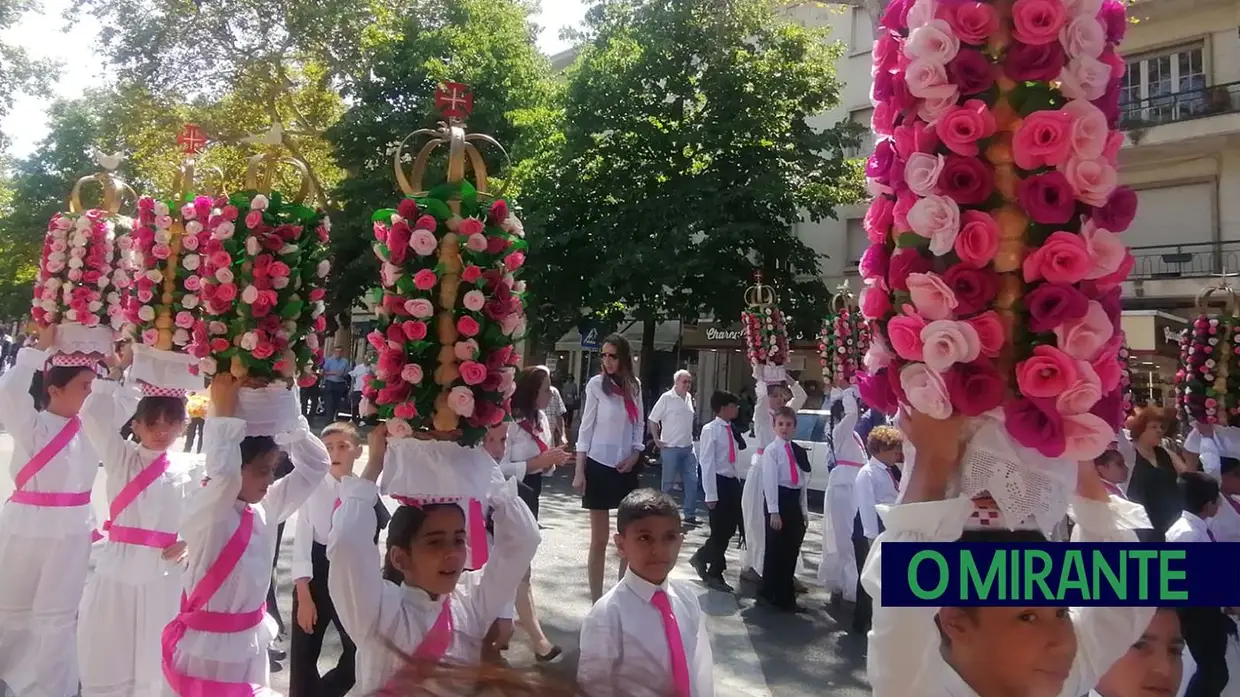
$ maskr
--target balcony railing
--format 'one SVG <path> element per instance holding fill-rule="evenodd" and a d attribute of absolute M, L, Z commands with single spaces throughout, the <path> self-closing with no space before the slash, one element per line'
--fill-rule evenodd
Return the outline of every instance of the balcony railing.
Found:
<path fill-rule="evenodd" d="M 1172 94 L 1153 97 L 1121 105 L 1120 126 L 1122 131 L 1196 119 L 1215 115 L 1240 112 L 1240 81 Z"/>
<path fill-rule="evenodd" d="M 1130 278 L 1134 280 L 1160 280 L 1205 278 L 1227 272 L 1234 273 L 1240 270 L 1240 241 L 1227 241 L 1174 245 L 1163 245 L 1136 247 L 1130 248 L 1136 262 Z"/>

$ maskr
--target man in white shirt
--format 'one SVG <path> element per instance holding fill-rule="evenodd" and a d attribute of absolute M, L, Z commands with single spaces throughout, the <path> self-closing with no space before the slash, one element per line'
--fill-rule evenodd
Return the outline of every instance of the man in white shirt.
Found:
<path fill-rule="evenodd" d="M 1199 459 L 1203 471 L 1212 474 L 1217 474 L 1220 467 L 1220 458 L 1225 456 L 1240 457 L 1240 428 L 1225 426 L 1196 423 L 1185 440 L 1183 445 L 1186 463 L 1193 468 Z"/>
<path fill-rule="evenodd" d="M 731 393 L 719 391 L 711 396 L 711 408 L 716 418 L 703 427 L 699 441 L 702 482 L 706 504 L 709 508 L 710 534 L 706 542 L 690 559 L 690 563 L 708 587 L 731 593 L 732 589 L 724 580 L 722 574 L 726 567 L 725 555 L 728 544 L 737 531 L 742 521 L 741 501 L 742 485 L 739 479 L 740 464 L 738 460 L 738 452 L 731 424 L 739 412 L 739 399 Z"/>
<path fill-rule="evenodd" d="M 1214 533 L 1216 541 L 1225 542 L 1240 542 L 1240 460 L 1232 457 L 1221 457 L 1219 471 L 1220 503 L 1217 514 L 1207 521 L 1210 531 Z"/>
<path fill-rule="evenodd" d="M 1183 635 L 1196 664 L 1196 671 L 1188 683 L 1185 697 L 1217 697 L 1228 684 L 1229 676 L 1226 659 L 1229 632 L 1232 628 L 1232 622 L 1219 607 L 1178 607 Z M 1219 511 L 1219 485 L 1211 476 L 1203 472 L 1184 472 L 1179 475 L 1178 483 L 1184 503 L 1184 511 L 1166 532 L 1167 543 L 1212 542 L 1216 539 L 1206 523 Z"/>
<path fill-rule="evenodd" d="M 660 397 L 648 417 L 651 434 L 660 450 L 662 469 L 661 490 L 671 496 L 677 476 L 682 480 L 684 491 L 682 506 L 682 513 L 686 524 L 697 525 L 696 512 L 698 501 L 698 464 L 693 451 L 693 431 L 695 412 L 691 391 L 693 376 L 686 370 L 678 370 L 674 377 L 674 386 Z"/>
<path fill-rule="evenodd" d="M 857 473 L 852 489 L 856 513 L 854 517 L 852 531 L 852 543 L 856 561 L 856 568 L 863 568 L 871 545 L 884 528 L 875 506 L 894 504 L 898 496 L 900 475 L 897 465 L 903 460 L 903 436 L 899 430 L 890 426 L 877 426 L 870 431 L 865 449 L 871 454 L 868 461 Z M 858 580 L 853 625 L 853 631 L 864 634 L 870 627 L 872 608 L 871 599 Z"/>
<path fill-rule="evenodd" d="M 351 380 L 350 405 L 350 412 L 352 417 L 355 422 L 360 420 L 360 407 L 362 395 L 367 379 L 371 372 L 372 357 L 368 356 L 364 361 L 358 363 L 349 373 Z"/>

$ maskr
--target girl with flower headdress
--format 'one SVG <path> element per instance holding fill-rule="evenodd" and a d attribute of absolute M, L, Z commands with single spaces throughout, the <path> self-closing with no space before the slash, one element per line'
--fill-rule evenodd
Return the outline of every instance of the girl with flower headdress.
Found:
<path fill-rule="evenodd" d="M 0 614 L 0 681 L 16 694 L 44 694 L 57 697 L 77 694 L 78 674 L 75 637 L 79 604 L 87 577 L 91 539 L 92 516 L 89 503 L 100 460 L 81 431 L 80 411 L 96 377 L 94 364 L 70 363 L 48 353 L 56 343 L 56 324 L 39 328 L 37 346 L 20 350 L 15 365 L 0 378 L 3 426 L 15 441 L 10 466 L 16 489 L 0 510 Z M 32 381 L 41 369 L 42 375 L 38 390 L 40 410 L 31 394 Z"/>
<path fill-rule="evenodd" d="M 187 458 L 173 463 L 168 451 L 186 427 L 186 401 L 183 394 L 141 383 L 140 390 L 119 381 L 133 359 L 132 349 L 126 345 L 111 364 L 109 379 L 97 381 L 81 412 L 84 433 L 100 455 L 106 480 L 110 514 L 102 529 L 105 540 L 96 557 L 95 572 L 86 586 L 79 614 L 78 644 L 83 697 L 160 697 L 168 692 L 161 665 L 160 634 L 177 613 L 187 544 L 179 538 L 185 500 L 196 487 Z M 129 422 L 135 443 L 122 438 L 115 422 L 133 415 Z"/>
<path fill-rule="evenodd" d="M 426 500 L 401 506 L 392 516 L 387 539 L 387 552 L 382 564 L 371 540 L 376 522 L 374 508 L 388 444 L 388 428 L 381 424 L 369 434 L 369 461 L 361 476 L 345 476 L 341 482 L 341 504 L 334 516 L 328 544 L 330 594 L 347 632 L 358 641 L 357 686 L 358 694 L 390 693 L 405 676 L 400 669 L 408 658 L 420 664 L 449 663 L 478 664 L 484 639 L 493 623 L 511 603 L 541 541 L 537 523 L 524 502 L 516 495 L 516 481 L 505 481 L 496 469 L 490 498 L 495 534 L 492 553 L 479 570 L 465 572 L 468 534 L 466 513 L 459 502 Z"/>
<path fill-rule="evenodd" d="M 627 339 L 617 333 L 605 338 L 600 352 L 602 371 L 587 383 L 576 448 L 576 468 L 572 487 L 582 495 L 582 507 L 590 511 L 590 544 L 587 565 L 591 598 L 594 603 L 602 596 L 607 544 L 610 537 L 610 511 L 618 509 L 620 501 L 638 486 L 637 464 L 644 447 L 645 426 L 640 385 L 634 373 L 631 347 Z M 624 575 L 627 565 L 621 560 L 620 577 Z"/>

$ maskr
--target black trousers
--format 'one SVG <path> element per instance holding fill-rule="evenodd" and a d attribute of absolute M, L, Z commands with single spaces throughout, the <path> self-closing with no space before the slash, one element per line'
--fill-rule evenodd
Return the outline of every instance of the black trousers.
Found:
<path fill-rule="evenodd" d="M 718 500 L 709 511 L 710 536 L 694 556 L 704 562 L 707 568 L 707 574 L 714 577 L 721 577 L 726 567 L 725 557 L 728 544 L 742 526 L 742 484 L 737 478 L 715 475 Z"/>
<path fill-rule="evenodd" d="M 778 532 L 769 526 L 770 514 L 764 504 L 764 513 L 767 519 L 763 579 L 758 595 L 773 605 L 785 609 L 795 607 L 796 599 L 794 580 L 801 548 L 806 532 L 807 522 L 801 504 L 801 489 L 779 487 L 778 499 L 782 526 Z"/>
<path fill-rule="evenodd" d="M 194 449 L 195 441 L 197 441 L 196 453 L 202 453 L 202 438 L 205 419 L 201 418 L 194 418 L 190 420 L 186 433 L 184 452 L 190 452 Z"/>
<path fill-rule="evenodd" d="M 870 629 L 872 618 L 872 599 L 864 588 L 859 574 L 863 569 L 871 547 L 871 542 L 865 535 L 859 514 L 854 516 L 852 539 L 853 550 L 858 570 L 858 579 L 856 583 L 856 603 L 854 611 L 853 626 L 854 631 L 866 632 Z M 881 533 L 882 523 L 880 518 L 879 523 Z"/>
<path fill-rule="evenodd" d="M 313 574 L 309 582 L 309 592 L 315 606 L 317 617 L 313 632 L 306 633 L 296 621 L 299 604 L 297 593 L 293 599 L 293 621 L 290 650 L 290 686 L 289 697 L 343 697 L 355 684 L 356 645 L 348 635 L 338 617 L 328 590 L 329 563 L 324 545 L 314 542 L 311 553 Z M 325 675 L 319 676 L 317 664 L 322 648 L 325 633 L 329 624 L 334 625 L 343 645 L 343 650 L 336 666 Z"/>
<path fill-rule="evenodd" d="M 1226 663 L 1226 652 L 1231 620 L 1218 608 L 1204 608 L 1185 607 L 1177 609 L 1185 642 L 1198 666 L 1187 686 L 1185 697 L 1218 697 L 1228 684 L 1229 674 Z"/>
<path fill-rule="evenodd" d="M 334 421 L 337 419 L 342 407 L 347 407 L 348 394 L 349 390 L 348 384 L 344 382 L 331 382 L 329 381 L 324 383 L 326 414 L 329 421 Z"/>

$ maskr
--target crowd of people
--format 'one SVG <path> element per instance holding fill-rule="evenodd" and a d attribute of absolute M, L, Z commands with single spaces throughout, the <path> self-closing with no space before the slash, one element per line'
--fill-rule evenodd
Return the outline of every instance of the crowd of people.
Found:
<path fill-rule="evenodd" d="M 212 380 L 208 399 L 140 393 L 127 378 L 128 354 L 122 349 L 99 377 L 94 366 L 47 365 L 55 328 L 44 330 L 0 381 L 0 391 L 10 406 L 0 418 L 14 438 L 15 492 L 0 515 L 0 677 L 17 696 L 261 694 L 269 688 L 273 641 L 281 632 L 274 609 L 272 570 L 284 522 L 297 513 L 289 671 L 292 696 L 370 694 L 408 682 L 440 662 L 474 667 L 479 680 L 519 627 L 538 663 L 556 662 L 565 652 L 541 628 L 531 578 L 543 481 L 559 468 L 569 468 L 591 526 L 586 576 L 593 606 L 580 627 L 578 683 L 588 695 L 707 697 L 715 693 L 710 635 L 693 587 L 668 580 L 679 559 L 686 529 L 705 506 L 710 534 L 687 561 L 708 588 L 732 593 L 726 552 L 737 535 L 745 542 L 738 578 L 756 583 L 758 601 L 780 611 L 799 611 L 801 548 L 809 526 L 807 488 L 813 467 L 794 434 L 806 391 L 794 382 L 759 382 L 753 420 L 759 450 L 751 463 L 739 462 L 739 396 L 720 390 L 709 397 L 710 420 L 697 429 L 691 374 L 681 371 L 647 414 L 627 341 L 614 335 L 601 345 L 602 370 L 582 387 L 575 444 L 566 441 L 568 407 L 545 367 L 524 368 L 517 377 L 510 420 L 490 430 L 481 446 L 495 466 L 488 506 L 489 555 L 470 549 L 467 513 L 455 502 L 404 501 L 390 512 L 378 497 L 389 433 L 379 424 L 365 436 L 349 422 L 332 420 L 316 435 L 305 421 L 277 435 L 259 434 L 238 406 L 239 381 L 225 374 Z M 879 570 L 885 540 L 1044 539 L 1036 530 L 975 531 L 965 525 L 988 505 L 951 495 L 966 439 L 961 419 L 938 421 L 912 412 L 884 425 L 846 384 L 837 384 L 821 403 L 830 414 L 832 459 L 826 486 L 818 578 L 840 606 L 853 606 L 853 630 L 869 634 L 869 676 L 876 695 L 951 694 L 977 697 L 1176 694 L 1185 673 L 1188 697 L 1224 694 L 1235 629 L 1231 608 L 884 608 Z M 1240 467 L 1231 430 L 1197 425 L 1178 446 L 1173 413 L 1152 407 L 1137 410 L 1109 452 L 1080 466 L 1077 496 L 1062 534 L 1088 541 L 1144 540 L 1182 542 L 1240 541 Z M 641 487 L 638 474 L 648 430 L 662 454 L 662 491 Z M 344 649 L 335 669 L 320 675 L 317 663 L 329 625 L 340 635 Z M 96 527 L 89 496 L 101 461 L 109 519 Z M 606 560 L 612 543 L 621 559 L 615 583 L 607 583 Z M 202 460 L 169 452 L 183 432 Z M 347 361 L 329 370 L 349 378 Z M 920 670 L 890 670 L 903 662 Z"/>

